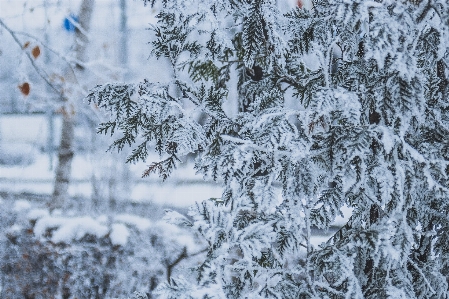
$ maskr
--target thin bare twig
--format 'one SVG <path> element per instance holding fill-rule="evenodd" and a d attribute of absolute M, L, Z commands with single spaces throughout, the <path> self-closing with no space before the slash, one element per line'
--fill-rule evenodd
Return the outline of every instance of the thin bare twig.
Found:
<path fill-rule="evenodd" d="M 182 260 L 187 259 L 205 252 L 207 252 L 208 248 L 206 248 L 195 253 L 189 254 L 187 252 L 187 247 L 186 248 L 185 246 L 180 254 L 174 261 L 170 262 L 167 260 L 166 259 L 167 274 L 166 272 L 167 278 L 167 282 L 170 283 L 171 273 L 172 275 L 172 270 L 176 265 L 182 261 Z"/>
<path fill-rule="evenodd" d="M 74 69 L 73 68 L 72 63 L 79 63 L 76 61 L 69 61 L 66 57 L 55 50 L 53 49 L 45 43 L 43 42 L 38 38 L 30 34 L 29 33 L 16 31 L 17 32 L 13 32 L 17 35 L 22 35 L 30 38 L 36 41 L 46 49 L 54 54 L 62 60 L 67 64 L 70 71 L 74 77 L 75 81 L 76 84 L 80 85 Z"/>
<path fill-rule="evenodd" d="M 54 90 L 57 94 L 62 95 L 62 91 L 58 90 L 50 81 L 49 79 L 50 77 L 45 70 L 44 70 L 40 68 L 36 65 L 34 60 L 31 56 L 26 50 L 25 53 L 31 63 L 33 67 L 41 78 L 50 86 L 50 88 Z M 14 40 L 19 46 L 21 49 L 23 46 L 21 42 L 18 38 L 15 32 L 11 29 L 0 19 L 0 24 L 11 36 Z"/>

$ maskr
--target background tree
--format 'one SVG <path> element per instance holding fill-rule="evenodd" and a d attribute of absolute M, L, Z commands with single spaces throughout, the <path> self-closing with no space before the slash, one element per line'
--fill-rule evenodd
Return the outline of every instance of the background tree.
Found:
<path fill-rule="evenodd" d="M 111 120 L 100 125 L 99 133 L 120 133 L 113 145 L 120 151 L 128 145 L 134 147 L 127 162 L 145 160 L 150 149 L 155 149 L 162 159 L 149 165 L 143 176 L 156 173 L 165 180 L 180 162 L 180 158 L 190 153 L 198 153 L 195 167 L 198 173 L 223 184 L 223 196 L 200 202 L 190 210 L 194 222 L 185 224 L 201 233 L 210 246 L 206 258 L 195 270 L 197 283 L 193 285 L 181 277 L 159 286 L 159 293 L 165 298 L 445 298 L 448 294 L 448 184 L 449 166 L 447 137 L 449 133 L 447 91 L 449 11 L 446 1 L 344 1 L 338 0 L 314 1 L 311 9 L 294 8 L 285 13 L 276 1 L 163 1 L 154 32 L 157 38 L 152 44 L 152 54 L 170 59 L 174 79 L 167 84 L 145 81 L 138 84 L 107 84 L 93 89 L 87 98 L 109 113 Z M 348 224 L 327 242 L 315 247 L 311 242 L 314 228 L 327 229 L 344 204 L 353 207 L 353 214 Z M 225 112 L 226 101 L 238 96 L 241 111 L 235 116 Z M 206 114 L 206 123 L 198 123 L 192 116 L 192 106 Z"/>
<path fill-rule="evenodd" d="M 76 109 L 76 101 L 82 98 L 77 89 L 62 93 L 62 119 L 61 136 L 58 154 L 58 162 L 55 174 L 55 179 L 51 209 L 62 208 L 68 196 L 68 190 L 71 174 L 71 166 L 74 154 L 74 133 Z M 77 78 L 83 72 L 86 59 L 86 50 L 89 40 L 87 35 L 89 31 L 90 23 L 95 2 L 94 0 L 83 0 L 80 7 L 78 24 L 76 24 L 74 45 L 75 43 L 75 57 L 76 61 L 75 68 L 66 72 L 74 72 L 70 77 L 69 84 L 76 84 Z"/>
<path fill-rule="evenodd" d="M 10 55 L 3 55 L 5 68 L 1 74 L 7 78 L 1 80 L 7 95 L 1 99 L 4 106 L 8 96 L 15 105 L 3 107 L 3 113 L 7 112 L 20 113 L 29 112 L 46 113 L 50 120 L 49 140 L 45 146 L 45 150 L 49 155 L 51 169 L 54 149 L 58 149 L 57 161 L 53 183 L 52 200 L 49 205 L 53 209 L 60 208 L 68 203 L 68 190 L 71 179 L 73 158 L 77 150 L 94 152 L 99 140 L 88 136 L 79 137 L 81 126 L 87 134 L 95 131 L 94 127 L 99 118 L 94 109 L 83 104 L 82 100 L 88 90 L 93 84 L 118 79 L 121 71 L 113 66 L 118 63 L 101 58 L 105 54 L 97 49 L 105 50 L 108 41 L 97 37 L 98 28 L 90 32 L 89 27 L 93 12 L 95 1 L 79 1 L 80 6 L 76 17 L 73 13 L 65 20 L 69 29 L 74 31 L 64 32 L 64 28 L 59 28 L 61 11 L 68 9 L 70 3 L 52 2 L 47 0 L 36 3 L 28 2 L 5 4 L 6 12 L 14 11 L 14 6 L 23 5 L 23 30 L 17 22 L 17 16 L 10 17 L 7 12 L 0 19 L 0 26 L 3 33 L 4 44 Z M 116 189 L 118 184 L 110 174 L 109 186 L 105 188 L 106 183 L 100 182 L 106 175 L 97 171 L 91 176 L 94 207 L 100 204 L 99 197 L 105 196 L 103 189 Z M 121 199 L 126 192 L 111 192 L 112 206 L 114 200 Z M 34 27 L 44 26 L 44 30 L 34 33 Z M 126 22 L 121 21 L 121 29 L 126 32 Z M 122 167 L 117 167 L 116 173 L 124 172 Z M 3 160 L 10 157 L 3 150 Z M 60 136 L 59 145 L 53 140 Z M 59 115 L 62 125 L 58 126 Z M 92 47 L 97 51 L 93 56 Z M 45 21 L 39 23 L 41 16 Z M 97 158 L 98 164 L 104 162 Z M 5 75 L 12 72 L 13 76 Z M 59 132 L 54 132 L 57 126 Z M 123 63 L 122 68 L 128 67 Z"/>

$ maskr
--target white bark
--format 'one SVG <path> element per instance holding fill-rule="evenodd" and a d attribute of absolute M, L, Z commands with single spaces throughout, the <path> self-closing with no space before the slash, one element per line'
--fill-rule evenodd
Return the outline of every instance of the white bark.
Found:
<path fill-rule="evenodd" d="M 54 187 L 52 201 L 50 205 L 50 210 L 63 208 L 68 195 L 68 188 L 70 183 L 72 162 L 74 155 L 74 129 L 76 112 L 74 106 L 76 94 L 66 94 L 63 99 L 65 104 L 62 108 L 62 121 L 61 138 L 58 155 L 58 164 L 56 169 Z M 76 65 L 76 72 L 82 72 L 84 68 L 85 56 L 86 49 L 89 41 L 87 34 L 89 31 L 95 0 L 83 0 L 79 12 L 79 19 L 75 35 L 75 53 L 77 62 Z"/>
<path fill-rule="evenodd" d="M 120 40 L 119 57 L 120 63 L 122 67 L 126 67 L 128 62 L 128 38 L 127 17 L 127 11 L 126 0 L 120 0 L 120 8 L 121 12 L 120 21 Z"/>

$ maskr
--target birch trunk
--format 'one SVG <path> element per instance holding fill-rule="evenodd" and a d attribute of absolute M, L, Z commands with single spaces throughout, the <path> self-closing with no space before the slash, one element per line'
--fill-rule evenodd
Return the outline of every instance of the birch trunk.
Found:
<path fill-rule="evenodd" d="M 71 177 L 71 167 L 74 155 L 74 130 L 76 113 L 75 108 L 76 97 L 78 96 L 75 92 L 71 93 L 69 92 L 63 97 L 64 105 L 62 108 L 62 122 L 61 137 L 58 155 L 58 163 L 55 174 L 55 179 L 52 200 L 50 207 L 51 210 L 63 208 L 68 196 L 68 189 Z M 83 0 L 80 8 L 78 25 L 75 31 L 75 45 L 76 65 L 75 70 L 78 74 L 84 70 L 83 62 L 85 62 L 85 55 L 87 46 L 89 41 L 86 35 L 89 31 L 95 0 Z M 68 81 L 72 81 L 76 78 L 72 80 L 68 77 Z"/>
<path fill-rule="evenodd" d="M 126 67 L 128 62 L 128 38 L 127 17 L 127 11 L 126 0 L 120 0 L 120 8 L 121 12 L 120 19 L 120 38 L 119 59 L 120 63 L 122 67 Z"/>

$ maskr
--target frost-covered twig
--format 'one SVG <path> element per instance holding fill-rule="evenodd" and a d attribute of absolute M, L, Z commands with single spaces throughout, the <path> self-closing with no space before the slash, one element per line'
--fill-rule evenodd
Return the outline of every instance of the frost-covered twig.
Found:
<path fill-rule="evenodd" d="M 426 284 L 429 288 L 432 293 L 433 294 L 437 293 L 435 291 L 420 268 L 409 258 L 408 257 L 408 262 L 415 268 L 422 277 Z"/>
<path fill-rule="evenodd" d="M 50 77 L 45 70 L 42 69 L 37 66 L 34 60 L 29 53 L 25 51 L 25 53 L 31 64 L 36 71 L 39 76 L 46 82 L 46 84 L 58 94 L 62 95 L 62 92 L 55 87 L 50 81 Z M 0 19 L 0 24 L 11 36 L 21 49 L 23 47 L 15 32 L 10 28 Z"/>
<path fill-rule="evenodd" d="M 75 81 L 79 86 L 79 82 L 76 74 L 74 69 L 73 68 L 72 63 L 77 62 L 75 61 L 70 61 L 63 55 L 54 49 L 49 46 L 44 42 L 35 36 L 26 32 L 20 32 L 18 31 L 14 33 L 17 35 L 22 35 L 30 38 L 35 40 L 36 41 L 46 49 L 54 54 L 58 57 L 65 62 L 71 73 L 74 77 Z"/>

